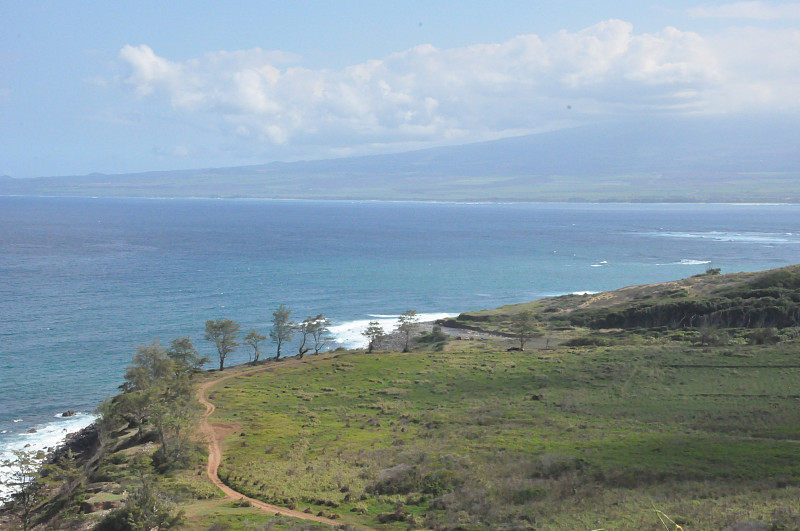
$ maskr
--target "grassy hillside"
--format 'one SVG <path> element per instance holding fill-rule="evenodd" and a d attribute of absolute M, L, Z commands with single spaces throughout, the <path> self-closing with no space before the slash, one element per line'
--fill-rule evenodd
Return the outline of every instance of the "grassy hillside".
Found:
<path fill-rule="evenodd" d="M 211 419 L 222 446 L 221 478 L 228 486 L 253 499 L 336 520 L 353 529 L 664 529 L 667 516 L 685 530 L 723 529 L 740 522 L 758 522 L 747 529 L 800 530 L 800 342 L 795 324 L 769 320 L 790 314 L 800 283 L 800 266 L 764 272 L 729 275 L 712 274 L 670 283 L 635 287 L 594 295 L 561 297 L 458 316 L 453 324 L 483 329 L 433 344 L 421 338 L 410 353 L 339 351 L 315 357 L 234 368 L 206 394 L 216 409 Z M 85 529 L 131 504 L 146 483 L 173 515 L 182 510 L 181 529 L 320 529 L 326 526 L 263 513 L 250 504 L 224 499 L 206 476 L 202 440 L 186 441 L 179 454 L 176 438 L 165 437 L 156 416 L 139 426 L 131 422 L 105 433 L 105 450 L 98 464 L 89 467 L 70 495 L 39 509 L 41 528 Z M 544 333 L 522 351 L 509 351 L 520 343 L 510 334 L 515 317 L 526 310 L 534 313 Z M 728 326 L 725 320 L 746 310 L 752 318 L 748 326 Z M 674 325 L 675 308 L 705 310 Z M 163 440 L 182 465 L 164 461 Z M 221 374 L 210 372 L 194 378 L 212 382 Z M 172 383 L 157 396 L 179 395 Z M 613 319 L 624 320 L 613 328 L 602 328 Z"/>
<path fill-rule="evenodd" d="M 718 269 L 687 279 L 657 284 L 636 286 L 595 294 L 569 295 L 488 310 L 463 313 L 445 322 L 448 326 L 465 328 L 474 327 L 500 332 L 510 332 L 514 317 L 528 310 L 543 326 L 555 330 L 583 326 L 595 329 L 646 329 L 650 332 L 713 327 L 735 330 L 740 334 L 747 335 L 749 330 L 773 327 L 783 328 L 800 326 L 800 266 L 790 266 L 785 268 L 759 272 L 720 275 Z"/>
<path fill-rule="evenodd" d="M 797 384 L 800 376 L 796 342 L 771 347 L 749 346 L 711 349 L 670 341 L 507 353 L 505 340 L 480 342 L 455 342 L 444 351 L 370 355 L 349 353 L 232 382 L 215 391 L 213 398 L 221 406 L 220 418 L 232 428 L 224 449 L 226 482 L 251 496 L 304 509 L 355 515 L 366 527 L 388 529 L 426 528 L 443 529 L 530 528 L 535 529 L 660 529 L 654 506 L 688 529 L 719 529 L 736 521 L 751 519 L 800 526 L 798 441 L 800 437 Z"/>

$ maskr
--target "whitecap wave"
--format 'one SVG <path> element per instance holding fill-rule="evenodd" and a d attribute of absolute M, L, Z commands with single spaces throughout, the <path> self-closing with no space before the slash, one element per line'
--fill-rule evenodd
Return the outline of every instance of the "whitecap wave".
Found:
<path fill-rule="evenodd" d="M 643 233 L 647 235 L 670 238 L 687 239 L 705 239 L 719 242 L 742 243 L 765 244 L 796 244 L 800 242 L 792 233 L 773 233 L 751 232 L 732 232 L 718 231 L 696 232 L 685 232 L 658 231 Z"/>
<path fill-rule="evenodd" d="M 369 319 L 356 320 L 330 326 L 329 330 L 337 346 L 342 346 L 348 348 L 365 348 L 368 343 L 367 339 L 361 333 L 368 327 L 370 322 L 377 321 L 379 325 L 386 333 L 390 333 L 395 329 L 399 315 L 368 314 Z M 449 317 L 453 317 L 458 314 L 448 313 L 422 313 L 424 314 L 416 314 L 420 322 L 428 322 Z"/>
<path fill-rule="evenodd" d="M 61 444 L 68 435 L 81 430 L 95 421 L 96 416 L 86 413 L 76 413 L 76 415 L 59 419 L 53 422 L 33 426 L 30 431 L 26 431 L 22 433 L 9 433 L 6 429 L 0 448 L 0 463 L 14 458 L 14 451 L 28 451 L 32 452 L 47 451 Z M 9 467 L 0 466 L 0 500 L 4 499 L 11 491 L 2 483 L 4 479 L 8 477 L 10 471 Z"/>
<path fill-rule="evenodd" d="M 678 265 L 702 265 L 709 264 L 713 261 L 709 260 L 685 259 L 681 259 L 680 261 L 667 263 L 655 264 L 659 266 Z"/>

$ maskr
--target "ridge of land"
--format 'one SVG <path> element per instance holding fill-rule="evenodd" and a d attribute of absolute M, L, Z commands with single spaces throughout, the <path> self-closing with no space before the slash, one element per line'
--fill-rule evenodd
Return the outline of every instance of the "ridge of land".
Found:
<path fill-rule="evenodd" d="M 0 195 L 38 195 L 98 197 L 235 198 L 509 202 L 655 202 L 800 203 L 800 125 L 793 116 L 775 117 L 763 124 L 705 116 L 600 124 L 457 146 L 440 147 L 402 153 L 307 161 L 281 162 L 249 166 L 144 172 L 112 175 L 100 174 L 16 179 L 6 176 L 0 177 Z"/>

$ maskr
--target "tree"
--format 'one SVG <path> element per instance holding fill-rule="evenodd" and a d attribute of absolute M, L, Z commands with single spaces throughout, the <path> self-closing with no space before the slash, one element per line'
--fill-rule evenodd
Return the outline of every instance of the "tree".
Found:
<path fill-rule="evenodd" d="M 256 329 L 251 329 L 251 331 L 246 335 L 244 339 L 246 344 L 250 346 L 253 350 L 254 354 L 253 359 L 253 364 L 258 363 L 260 354 L 259 346 L 260 342 L 266 340 L 266 336 L 261 335 Z"/>
<path fill-rule="evenodd" d="M 322 314 L 318 314 L 314 319 L 314 326 L 311 332 L 314 343 L 315 354 L 318 354 L 323 345 L 331 339 L 326 335 L 330 332 L 329 327 L 331 323 Z"/>
<path fill-rule="evenodd" d="M 153 456 L 153 462 L 162 471 L 172 468 L 185 466 L 189 461 L 193 447 L 191 438 L 194 400 L 192 390 L 186 378 L 182 378 L 175 381 L 168 394 L 162 395 L 162 399 L 155 401 L 149 412 L 148 420 L 153 427 L 158 440 L 159 446 Z"/>
<path fill-rule="evenodd" d="M 179 337 L 170 341 L 170 348 L 167 352 L 168 357 L 172 360 L 176 376 L 183 374 L 190 374 L 197 370 L 210 361 L 209 357 L 205 356 L 201 356 L 192 343 L 190 337 Z"/>
<path fill-rule="evenodd" d="M 315 326 L 315 318 L 308 317 L 303 321 L 294 325 L 294 329 L 299 333 L 301 338 L 299 342 L 298 355 L 299 360 L 313 347 L 306 347 L 309 338 L 312 334 Z"/>
<path fill-rule="evenodd" d="M 396 330 L 403 335 L 405 340 L 404 345 L 403 352 L 408 352 L 409 350 L 410 339 L 412 334 L 419 327 L 419 320 L 416 310 L 408 310 L 399 316 L 396 327 Z"/>
<path fill-rule="evenodd" d="M 5 460 L 2 464 L 8 471 L 5 476 L 0 476 L 0 484 L 8 488 L 10 495 L 5 499 L 0 500 L 4 502 L 11 499 L 20 510 L 20 516 L 24 530 L 29 529 L 33 510 L 43 497 L 43 484 L 40 477 L 40 468 L 44 455 L 36 452 L 18 450 L 13 452 L 13 459 Z"/>
<path fill-rule="evenodd" d="M 520 350 L 524 350 L 525 343 L 530 339 L 534 337 L 541 337 L 543 334 L 532 312 L 528 310 L 516 314 L 512 319 L 510 330 L 520 343 Z"/>
<path fill-rule="evenodd" d="M 174 368 L 172 360 L 156 338 L 148 346 L 140 345 L 136 347 L 136 351 L 131 362 L 127 367 L 124 375 L 125 383 L 121 386 L 124 391 L 139 391 L 149 389 L 155 381 L 166 378 L 172 375 Z"/>
<path fill-rule="evenodd" d="M 126 420 L 128 424 L 137 426 L 137 439 L 142 440 L 144 433 L 144 425 L 150 413 L 152 408 L 157 401 L 155 392 L 153 388 L 147 388 L 147 389 L 127 391 L 117 396 L 113 401 L 113 412 L 121 418 Z"/>
<path fill-rule="evenodd" d="M 281 304 L 278 309 L 273 314 L 273 325 L 269 334 L 271 339 L 277 346 L 276 360 L 280 358 L 281 354 L 281 347 L 284 342 L 290 342 L 292 339 L 292 334 L 294 327 L 290 320 L 291 310 Z"/>
<path fill-rule="evenodd" d="M 240 325 L 229 319 L 219 319 L 215 320 L 206 320 L 205 340 L 214 342 L 218 352 L 219 364 L 219 370 L 223 372 L 225 360 L 229 354 L 235 351 L 235 348 L 240 345 L 236 340 Z"/>
<path fill-rule="evenodd" d="M 368 339 L 368 352 L 372 353 L 376 343 L 386 334 L 383 329 L 380 325 L 378 321 L 370 321 L 368 327 L 360 333 Z"/>

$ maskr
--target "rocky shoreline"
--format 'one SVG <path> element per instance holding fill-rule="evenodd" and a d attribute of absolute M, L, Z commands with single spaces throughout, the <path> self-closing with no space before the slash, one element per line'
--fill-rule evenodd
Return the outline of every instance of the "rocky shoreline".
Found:
<path fill-rule="evenodd" d="M 487 338 L 502 338 L 511 337 L 505 335 L 493 333 L 488 333 L 479 329 L 466 326 L 457 328 L 445 325 L 443 320 L 420 322 L 417 328 L 411 335 L 411 345 L 423 335 L 431 333 L 435 326 L 440 327 L 441 331 L 449 336 L 453 339 L 470 340 L 479 340 Z M 391 331 L 384 335 L 380 340 L 376 342 L 375 350 L 387 352 L 393 352 L 402 351 L 405 345 L 405 337 L 402 333 L 395 331 Z"/>

